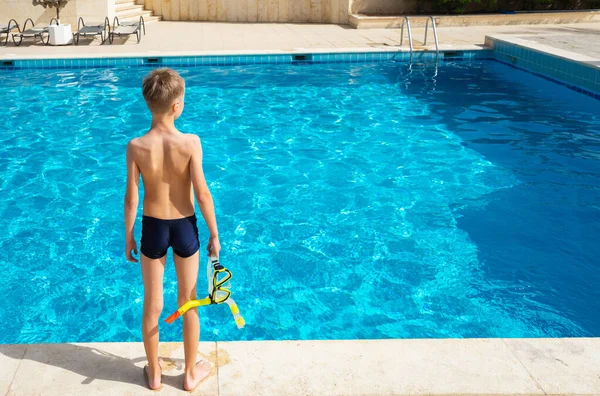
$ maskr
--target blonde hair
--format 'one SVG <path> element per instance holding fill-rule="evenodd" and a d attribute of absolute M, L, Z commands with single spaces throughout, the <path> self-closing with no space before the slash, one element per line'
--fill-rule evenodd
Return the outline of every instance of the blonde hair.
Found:
<path fill-rule="evenodd" d="M 167 112 L 175 100 L 183 96 L 185 88 L 185 83 L 182 77 L 174 70 L 167 68 L 159 68 L 151 71 L 144 79 L 142 85 L 142 90 L 144 98 L 151 112 L 162 113 Z"/>

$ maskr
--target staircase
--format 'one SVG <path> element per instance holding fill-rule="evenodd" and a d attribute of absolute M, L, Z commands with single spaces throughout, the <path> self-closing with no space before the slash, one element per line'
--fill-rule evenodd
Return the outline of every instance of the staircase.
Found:
<path fill-rule="evenodd" d="M 161 16 L 155 16 L 152 11 L 146 10 L 143 5 L 136 4 L 136 0 L 115 0 L 115 14 L 119 19 L 121 21 L 135 21 L 139 20 L 139 17 L 142 16 L 145 23 L 150 23 L 155 22 L 161 20 Z"/>

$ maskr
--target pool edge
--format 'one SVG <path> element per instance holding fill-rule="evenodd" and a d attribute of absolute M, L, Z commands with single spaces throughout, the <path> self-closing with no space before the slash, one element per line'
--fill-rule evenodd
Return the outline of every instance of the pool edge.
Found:
<path fill-rule="evenodd" d="M 480 395 L 565 395 L 569 394 L 596 395 L 600 392 L 600 379 L 595 371 L 600 365 L 600 338 L 522 339 L 491 338 L 487 339 L 393 339 L 387 340 L 204 342 L 199 347 L 200 356 L 209 360 L 215 368 L 213 375 L 198 388 L 205 395 L 346 395 L 422 395 L 426 394 L 447 395 L 475 394 Z M 0 391 L 9 394 L 117 394 L 121 393 L 138 394 L 145 392 L 141 367 L 145 364 L 143 343 L 92 343 L 88 344 L 56 344 L 0 345 L 0 364 L 11 377 L 9 383 L 0 376 Z M 165 385 L 160 394 L 189 394 L 181 390 L 183 349 L 181 343 L 162 343 L 159 352 L 165 369 L 163 378 Z M 33 372 L 36 381 L 30 380 Z"/>

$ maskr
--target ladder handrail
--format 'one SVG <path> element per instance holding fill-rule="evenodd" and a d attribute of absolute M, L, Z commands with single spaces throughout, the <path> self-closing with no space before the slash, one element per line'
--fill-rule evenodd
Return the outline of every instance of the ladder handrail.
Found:
<path fill-rule="evenodd" d="M 429 16 L 426 25 L 424 41 L 424 45 L 426 45 L 427 41 L 427 36 L 429 24 L 430 19 L 431 20 L 434 34 L 435 45 L 436 47 L 436 52 L 439 52 L 439 48 L 438 41 L 436 26 L 435 21 L 433 16 Z"/>
<path fill-rule="evenodd" d="M 411 53 L 413 50 L 412 35 L 411 30 L 410 21 L 408 16 L 405 16 L 401 26 L 401 32 L 400 47 L 401 47 L 403 43 L 404 27 L 406 21 L 407 26 L 408 36 L 410 49 Z"/>

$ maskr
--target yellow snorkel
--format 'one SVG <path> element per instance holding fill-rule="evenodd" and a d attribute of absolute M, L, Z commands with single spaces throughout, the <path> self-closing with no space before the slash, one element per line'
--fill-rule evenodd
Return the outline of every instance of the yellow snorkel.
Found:
<path fill-rule="evenodd" d="M 234 300 L 230 298 L 231 293 L 229 281 L 232 276 L 231 272 L 220 264 L 217 256 L 210 256 L 207 265 L 208 297 L 198 300 L 191 300 L 182 305 L 178 310 L 168 317 L 165 321 L 168 323 L 172 323 L 190 309 L 201 306 L 224 303 L 228 305 L 238 328 L 243 328 L 245 324 L 244 318 L 240 315 L 239 310 Z"/>

